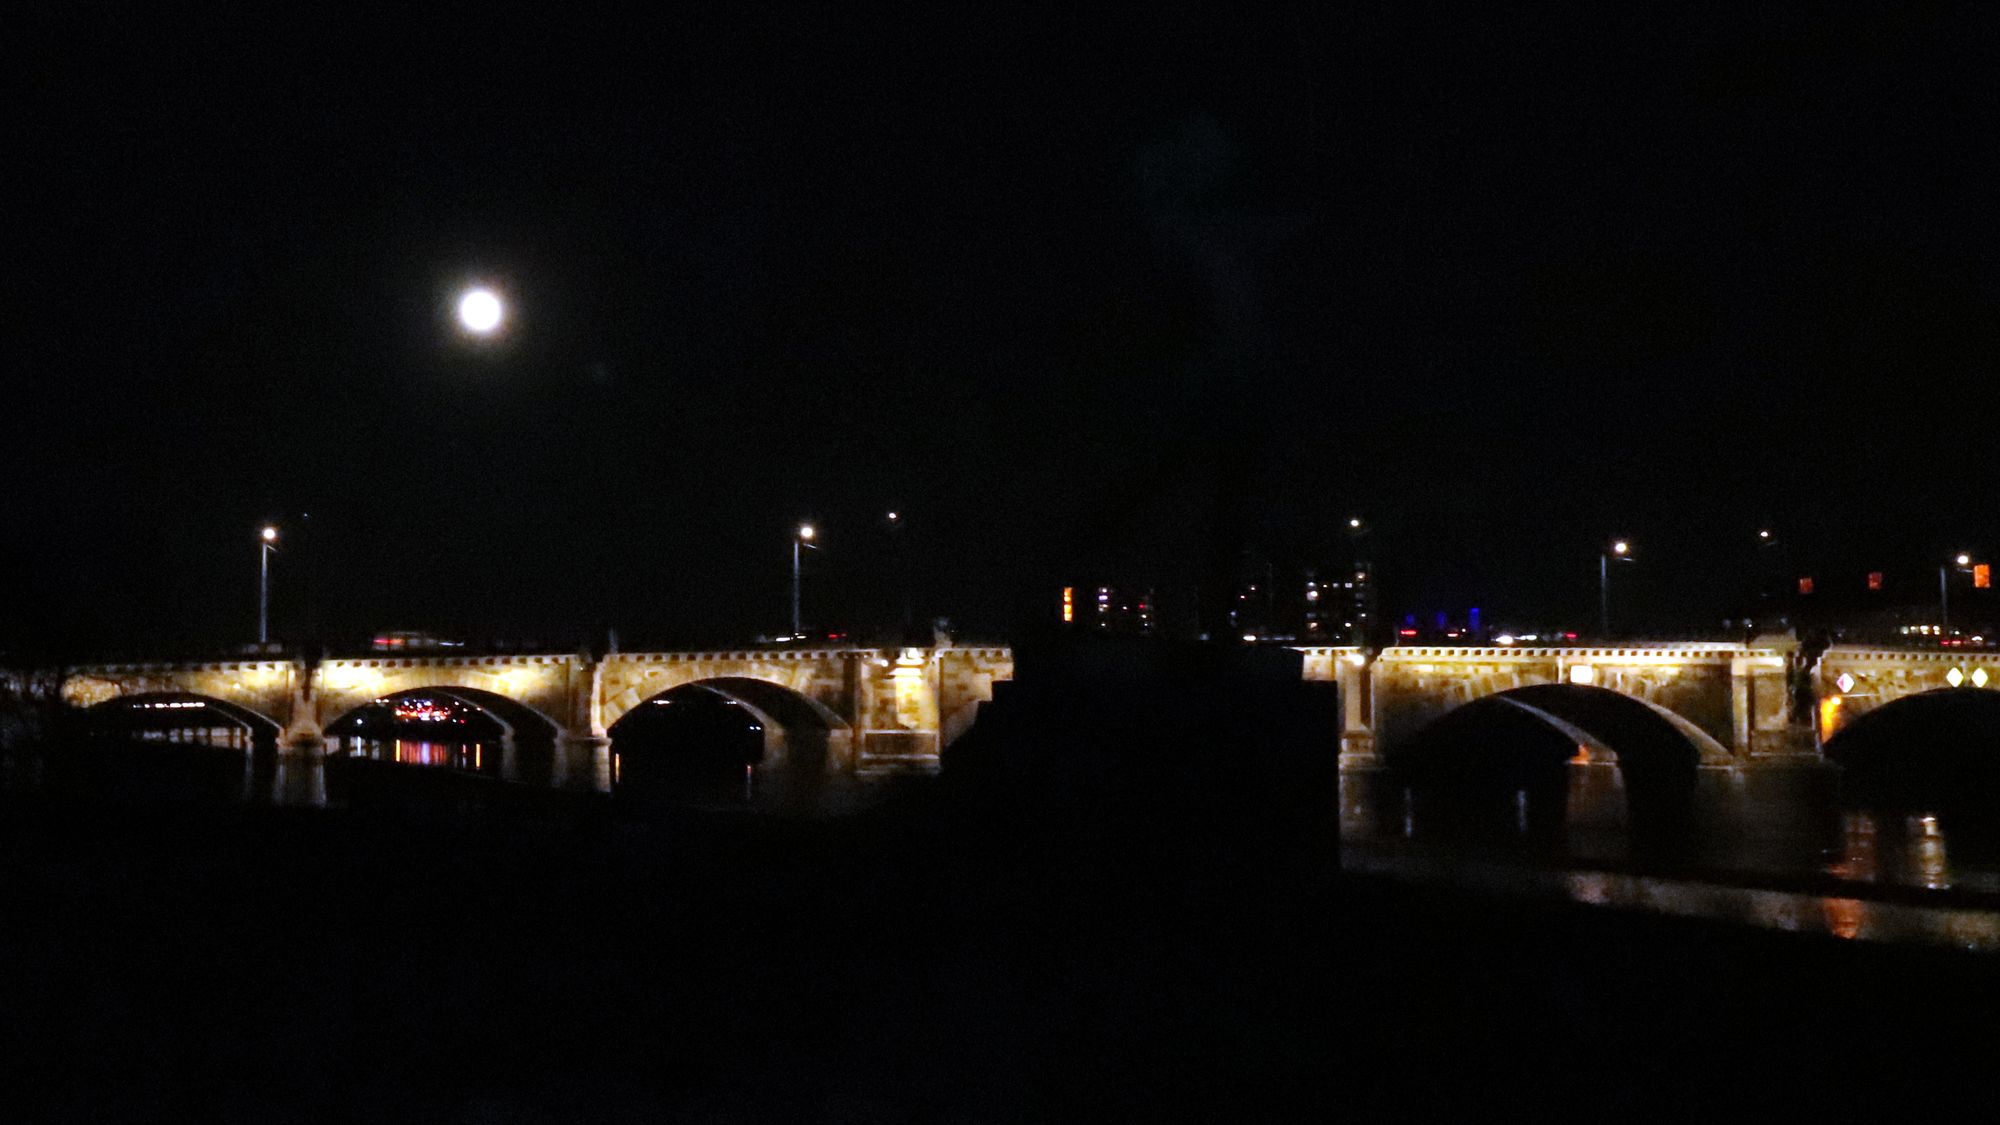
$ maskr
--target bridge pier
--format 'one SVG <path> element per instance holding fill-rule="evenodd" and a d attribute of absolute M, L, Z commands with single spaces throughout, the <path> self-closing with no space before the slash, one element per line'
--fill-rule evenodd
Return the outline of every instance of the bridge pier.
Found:
<path fill-rule="evenodd" d="M 1791 669 L 1797 646 L 1791 638 L 1759 637 L 1759 652 L 1734 657 L 1731 662 L 1731 715 L 1734 753 L 1740 765 L 1758 759 L 1816 757 L 1812 729 L 1792 722 Z"/>
<path fill-rule="evenodd" d="M 605 793 L 611 792 L 611 740 L 607 735 L 596 733 L 566 733 L 556 741 L 551 782 L 557 788 L 572 788 Z M 507 759 L 503 756 L 503 771 Z"/>
<path fill-rule="evenodd" d="M 1339 767 L 1342 771 L 1380 768 L 1381 764 L 1377 751 L 1374 724 L 1374 695 L 1372 681 L 1373 654 L 1358 651 L 1338 658 L 1335 671 L 1338 703 L 1341 715 Z"/>
<path fill-rule="evenodd" d="M 315 725 L 289 727 L 279 740 L 277 748 L 280 755 L 307 758 L 323 758 L 327 751 L 326 735 Z"/>

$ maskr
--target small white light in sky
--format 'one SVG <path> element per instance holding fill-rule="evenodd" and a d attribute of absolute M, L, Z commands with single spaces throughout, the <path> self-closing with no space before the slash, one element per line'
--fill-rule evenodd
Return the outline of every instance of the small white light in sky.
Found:
<path fill-rule="evenodd" d="M 464 329 L 477 335 L 487 335 L 499 328 L 504 312 L 503 305 L 498 295 L 489 289 L 481 287 L 469 290 L 460 298 L 457 309 L 459 321 Z"/>

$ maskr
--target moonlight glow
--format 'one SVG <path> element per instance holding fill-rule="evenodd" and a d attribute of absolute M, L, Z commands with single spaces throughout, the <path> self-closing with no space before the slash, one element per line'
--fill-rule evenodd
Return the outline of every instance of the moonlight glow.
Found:
<path fill-rule="evenodd" d="M 499 296 L 490 289 L 476 288 L 465 292 L 458 302 L 457 313 L 460 324 L 466 331 L 479 335 L 489 335 L 499 327 L 503 317 L 503 306 Z"/>

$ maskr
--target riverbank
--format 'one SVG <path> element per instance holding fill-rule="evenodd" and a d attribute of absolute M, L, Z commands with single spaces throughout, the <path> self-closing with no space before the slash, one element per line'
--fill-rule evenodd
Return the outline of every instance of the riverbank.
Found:
<path fill-rule="evenodd" d="M 329 811 L 10 800 L 0 824 L 5 1083 L 10 1116 L 47 1119 L 802 1120 L 1087 1120 L 1501 1112 L 1536 1107 L 1588 1113 L 1842 1110 L 1859 1091 L 1972 1089 L 1984 1040 L 1951 1031 L 2000 1000 L 1990 959 L 1488 897 L 1330 874 L 1316 859 L 1251 853 L 1149 866 L 1136 849 L 1075 850 L 1069 834 L 996 833 L 994 813 L 934 787 L 861 817 L 805 823 L 674 814 L 627 817 L 603 801 L 523 805 L 427 817 L 396 807 Z"/>

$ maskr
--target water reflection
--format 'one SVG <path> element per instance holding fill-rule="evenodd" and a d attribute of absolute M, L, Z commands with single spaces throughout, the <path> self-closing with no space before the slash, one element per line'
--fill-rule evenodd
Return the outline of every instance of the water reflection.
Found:
<path fill-rule="evenodd" d="M 1909 849 L 1913 878 L 1923 886 L 1934 889 L 1941 889 L 1951 886 L 1949 866 L 1943 831 L 1936 816 L 1926 814 L 1906 818 L 1906 838 L 1912 841 Z"/>
<path fill-rule="evenodd" d="M 1844 804 L 1836 770 L 1813 767 L 1705 770 L 1699 774 L 1689 813 L 1681 821 L 1655 820 L 1672 834 L 1649 840 L 1634 831 L 1627 794 L 1614 769 L 1593 765 L 1571 765 L 1565 786 L 1513 789 L 1483 797 L 1475 793 L 1428 792 L 1405 784 L 1390 771 L 1352 771 L 1342 775 L 1342 839 L 1352 844 L 1402 844 L 1495 857 L 1535 857 L 1560 864 L 1717 869 L 1764 875 L 1831 876 L 1845 881 L 1942 890 L 1960 886 L 2000 891 L 2000 849 L 1979 838 L 1961 843 L 1952 827 L 1973 815 L 1925 810 L 1889 813 Z"/>
<path fill-rule="evenodd" d="M 406 765 L 434 767 L 498 776 L 502 774 L 504 765 L 518 756 L 508 753 L 515 748 L 505 742 L 472 741 L 468 742 L 394 738 L 390 739 L 342 738 L 333 750 L 336 755 L 354 759 Z"/>
<path fill-rule="evenodd" d="M 1634 831 L 1630 798 L 1615 767 L 1572 760 L 1559 788 L 1511 786 L 1491 795 L 1426 793 L 1386 769 L 1343 773 L 1341 801 L 1345 867 L 1434 881 L 1469 883 L 1488 890 L 1555 895 L 1586 903 L 1722 919 L 1773 929 L 1820 932 L 1847 939 L 1940 942 L 1966 948 L 2000 948 L 2000 899 L 1967 901 L 1963 895 L 2000 895 L 2000 808 L 1988 816 L 1969 808 L 1885 810 L 1856 804 L 1857 794 L 1841 790 L 1839 770 L 1818 763 L 1701 771 L 1684 820 L 1653 822 L 1660 831 L 1650 839 Z M 1828 879 L 1855 887 L 1854 893 L 1826 893 Z"/>

